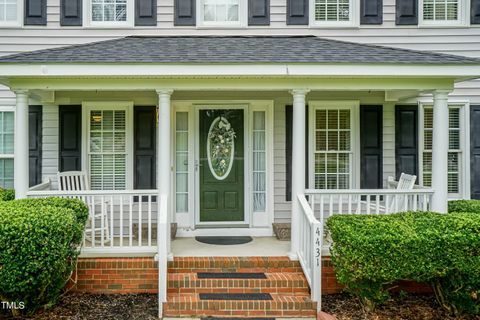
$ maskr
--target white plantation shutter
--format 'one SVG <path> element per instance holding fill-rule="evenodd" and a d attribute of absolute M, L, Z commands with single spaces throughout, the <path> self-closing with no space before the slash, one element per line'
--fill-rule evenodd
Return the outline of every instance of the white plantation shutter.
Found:
<path fill-rule="evenodd" d="M 315 111 L 315 164 L 314 168 L 315 176 L 315 189 L 348 189 L 350 186 L 351 170 L 351 140 L 352 136 L 351 127 L 351 111 L 348 109 L 324 109 Z"/>
<path fill-rule="evenodd" d="M 424 0 L 423 5 L 423 19 L 429 21 L 449 21 L 454 20 L 452 21 L 458 20 L 459 5 L 458 0 Z"/>
<path fill-rule="evenodd" d="M 89 114 L 90 127 L 89 138 L 89 162 L 91 185 L 92 190 L 122 190 L 126 188 L 126 154 L 127 150 L 126 121 L 126 110 L 91 110 Z"/>
<path fill-rule="evenodd" d="M 448 164 L 448 192 L 453 194 L 460 193 L 460 162 L 461 156 L 460 133 L 460 108 L 457 106 L 449 106 L 449 141 Z M 423 152 L 423 159 L 422 166 L 423 170 L 422 179 L 424 186 L 431 186 L 432 174 L 432 145 L 433 123 L 433 107 L 424 107 L 423 126 L 424 135 Z"/>
<path fill-rule="evenodd" d="M 315 0 L 315 21 L 350 21 L 350 0 Z"/>

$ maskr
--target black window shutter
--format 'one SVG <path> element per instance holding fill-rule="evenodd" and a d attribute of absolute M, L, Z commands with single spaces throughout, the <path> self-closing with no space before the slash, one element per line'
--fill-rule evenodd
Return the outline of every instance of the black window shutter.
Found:
<path fill-rule="evenodd" d="M 286 130 L 285 132 L 286 142 L 285 150 L 286 162 L 286 201 L 291 201 L 292 197 L 292 156 L 293 128 L 293 105 L 286 105 L 285 108 Z M 306 136 L 305 157 L 306 161 L 305 168 L 305 188 L 308 188 L 309 183 L 308 158 L 309 151 L 308 136 L 309 127 L 308 124 L 308 106 L 306 106 Z"/>
<path fill-rule="evenodd" d="M 396 0 L 396 25 L 418 25 L 418 0 Z"/>
<path fill-rule="evenodd" d="M 135 26 L 157 26 L 157 0 L 135 0 Z"/>
<path fill-rule="evenodd" d="M 383 106 L 360 106 L 360 156 L 361 178 L 360 184 L 362 189 L 378 189 L 383 187 Z"/>
<path fill-rule="evenodd" d="M 372 25 L 378 24 L 382 24 L 383 20 L 383 0 L 361 0 L 361 12 L 360 23 L 365 25 L 374 24 Z"/>
<path fill-rule="evenodd" d="M 471 0 L 471 24 L 480 24 L 480 0 Z"/>
<path fill-rule="evenodd" d="M 64 105 L 59 107 L 59 172 L 70 171 L 81 171 L 81 106 Z"/>
<path fill-rule="evenodd" d="M 471 153 L 470 158 L 471 178 L 471 199 L 480 199 L 480 105 L 471 105 L 470 108 L 470 135 L 471 139 L 470 143 Z"/>
<path fill-rule="evenodd" d="M 270 0 L 248 0 L 248 25 L 270 25 Z"/>
<path fill-rule="evenodd" d="M 33 186 L 41 183 L 42 175 L 42 106 L 36 106 L 30 106 L 29 109 L 29 186 Z"/>
<path fill-rule="evenodd" d="M 397 181 L 400 176 L 401 172 L 418 176 L 418 106 L 396 106 L 395 111 L 395 131 L 396 177 Z"/>
<path fill-rule="evenodd" d="M 25 0 L 25 8 L 24 25 L 47 25 L 46 8 L 46 0 Z"/>
<path fill-rule="evenodd" d="M 82 0 L 61 0 L 60 8 L 61 10 L 60 21 L 60 25 L 65 26 L 82 26 Z"/>
<path fill-rule="evenodd" d="M 309 10 L 308 6 L 309 0 L 287 0 L 287 25 L 308 25 L 309 21 Z"/>
<path fill-rule="evenodd" d="M 174 26 L 196 26 L 196 7 L 195 0 L 174 0 Z"/>
<path fill-rule="evenodd" d="M 156 189 L 156 107 L 138 106 L 134 108 L 134 189 Z"/>

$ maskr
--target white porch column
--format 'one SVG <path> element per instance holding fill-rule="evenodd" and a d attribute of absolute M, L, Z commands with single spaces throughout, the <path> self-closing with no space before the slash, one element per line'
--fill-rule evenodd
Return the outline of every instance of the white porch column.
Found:
<path fill-rule="evenodd" d="M 300 194 L 305 192 L 305 165 L 306 161 L 305 156 L 306 145 L 305 132 L 306 127 L 305 118 L 306 109 L 305 98 L 309 90 L 292 90 L 291 93 L 293 96 L 293 114 L 292 137 L 292 202 L 291 225 L 291 249 L 289 255 L 290 259 L 298 259 L 297 254 L 299 247 L 299 217 L 301 208 L 297 196 Z"/>
<path fill-rule="evenodd" d="M 432 211 L 446 213 L 447 211 L 448 183 L 448 159 L 449 137 L 449 129 L 448 91 L 439 90 L 434 92 L 433 97 L 433 130 L 432 153 L 432 188 L 434 189 L 434 193 L 432 201 Z"/>
<path fill-rule="evenodd" d="M 171 166 L 170 164 L 172 151 L 171 142 L 171 100 L 170 100 L 173 90 L 167 89 L 156 90 L 159 99 L 158 106 L 158 120 L 157 143 L 157 187 L 159 194 L 165 195 L 168 203 L 168 221 L 170 224 L 170 211 L 172 198 L 170 194 L 171 179 Z M 170 254 L 170 225 L 167 228 L 167 246 L 168 254 Z"/>
<path fill-rule="evenodd" d="M 28 191 L 29 183 L 29 151 L 28 128 L 28 103 L 29 99 L 27 90 L 15 90 L 16 98 L 15 123 L 14 134 L 15 145 L 14 148 L 14 186 L 16 198 L 25 198 Z"/>

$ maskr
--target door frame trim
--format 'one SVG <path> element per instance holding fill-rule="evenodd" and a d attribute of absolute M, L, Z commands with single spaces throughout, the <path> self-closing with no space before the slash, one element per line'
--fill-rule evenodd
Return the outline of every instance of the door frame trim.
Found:
<path fill-rule="evenodd" d="M 207 103 L 193 103 L 194 113 L 194 167 L 199 163 L 199 147 L 200 143 L 199 138 L 199 131 L 200 127 L 199 122 L 200 117 L 199 116 L 200 110 L 204 110 L 227 109 L 225 110 L 239 109 L 244 111 L 244 128 L 243 132 L 244 136 L 244 214 L 244 220 L 236 221 L 200 222 L 200 179 L 198 167 L 194 169 L 194 178 L 195 182 L 194 193 L 195 201 L 194 208 L 195 216 L 194 221 L 195 227 L 224 226 L 234 226 L 236 227 L 241 226 L 250 227 L 251 222 L 250 197 L 250 176 L 251 160 L 247 153 L 250 149 L 249 130 L 249 111 L 250 107 L 248 103 L 234 103 L 236 102 L 224 103 L 215 102 Z"/>

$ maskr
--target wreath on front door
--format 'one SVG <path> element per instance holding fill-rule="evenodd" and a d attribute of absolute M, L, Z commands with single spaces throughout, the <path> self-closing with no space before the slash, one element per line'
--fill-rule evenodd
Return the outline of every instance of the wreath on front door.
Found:
<path fill-rule="evenodd" d="M 224 116 L 219 116 L 212 122 L 208 136 L 208 157 L 210 170 L 216 179 L 221 180 L 227 177 L 231 169 L 233 163 L 234 147 L 234 141 L 236 134 L 229 121 Z"/>

